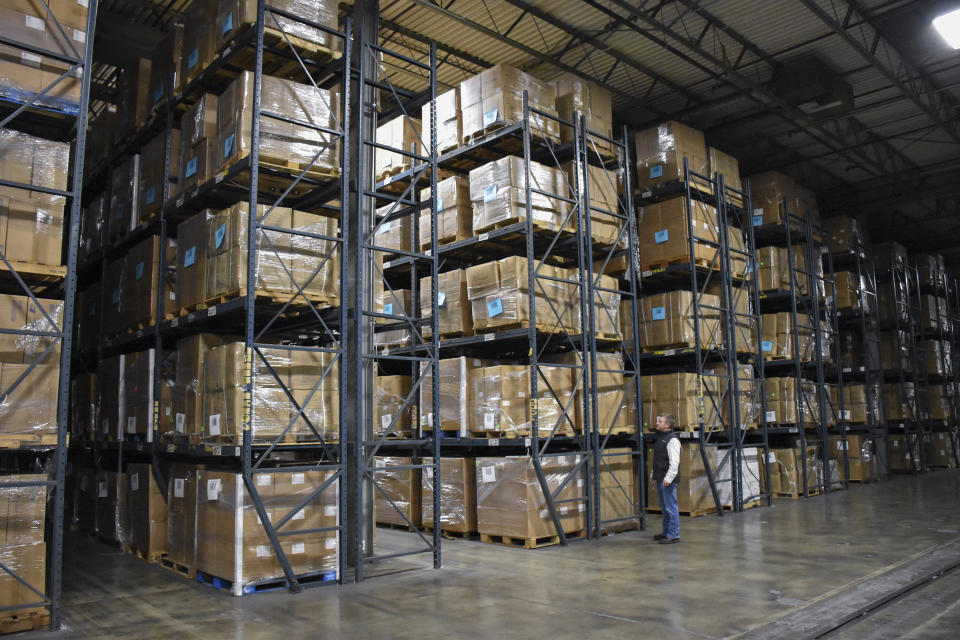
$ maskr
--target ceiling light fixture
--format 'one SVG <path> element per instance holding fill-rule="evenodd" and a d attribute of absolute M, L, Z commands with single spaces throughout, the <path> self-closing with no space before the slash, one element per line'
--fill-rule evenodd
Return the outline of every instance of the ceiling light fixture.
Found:
<path fill-rule="evenodd" d="M 935 18 L 932 22 L 933 26 L 949 45 L 954 49 L 960 49 L 960 8 L 952 11 Z"/>

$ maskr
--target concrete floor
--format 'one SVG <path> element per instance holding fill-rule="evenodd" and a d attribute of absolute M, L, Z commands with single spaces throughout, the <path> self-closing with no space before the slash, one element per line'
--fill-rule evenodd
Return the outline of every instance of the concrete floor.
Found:
<path fill-rule="evenodd" d="M 467 541 L 443 541 L 444 569 L 402 572 L 356 584 L 307 590 L 303 594 L 269 593 L 239 598 L 187 580 L 83 537 L 67 537 L 64 583 L 65 632 L 31 634 L 31 638 L 291 638 L 580 638 L 723 638 L 748 631 L 807 605 L 831 600 L 868 575 L 876 576 L 945 545 L 960 549 L 960 471 L 939 470 L 920 477 L 904 476 L 805 501 L 777 501 L 773 508 L 754 509 L 741 514 L 681 520 L 682 544 L 664 547 L 650 542 L 650 534 L 659 530 L 659 518 L 650 518 L 647 532 L 632 532 L 593 542 L 527 551 Z M 956 571 L 827 636 L 841 638 L 960 638 L 960 571 Z M 380 529 L 379 541 L 411 534 Z M 764 638 L 763 627 L 751 635 Z"/>

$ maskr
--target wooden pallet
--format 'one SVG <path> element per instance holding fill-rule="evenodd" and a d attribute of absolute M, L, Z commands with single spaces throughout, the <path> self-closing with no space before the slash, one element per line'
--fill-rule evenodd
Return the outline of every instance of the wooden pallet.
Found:
<path fill-rule="evenodd" d="M 500 130 L 517 123 L 505 120 L 500 120 L 489 125 L 478 131 L 466 134 L 461 138 L 463 145 L 470 145 L 481 141 L 486 137 L 493 135 Z M 554 134 L 541 129 L 535 123 L 531 122 L 530 129 L 530 137 L 532 141 L 539 142 L 545 141 L 554 146 L 560 144 L 560 139 L 559 134 Z M 522 153 L 522 140 L 518 137 L 507 146 L 506 152 L 518 153 Z"/>
<path fill-rule="evenodd" d="M 52 434 L 35 435 L 27 434 L 4 434 L 0 435 L 0 449 L 18 449 L 26 447 L 37 447 L 56 446 L 57 442 L 57 434 Z"/>
<path fill-rule="evenodd" d="M 679 515 L 689 517 L 699 517 L 714 514 L 717 512 L 715 505 L 696 510 L 679 510 Z M 662 509 L 658 507 L 647 507 L 645 512 L 660 514 L 662 513 Z"/>
<path fill-rule="evenodd" d="M 0 618 L 0 634 L 15 633 L 25 631 L 45 629 L 50 628 L 50 612 L 44 607 L 33 608 L 21 610 L 4 612 Z"/>
<path fill-rule="evenodd" d="M 376 526 L 378 527 L 397 530 L 413 533 L 417 532 L 419 529 L 413 526 L 405 524 L 383 522 L 377 521 Z"/>
<path fill-rule="evenodd" d="M 647 275 L 647 277 L 665 270 L 669 267 L 674 265 L 689 264 L 691 261 L 689 256 L 683 256 L 661 261 L 641 264 L 641 271 L 646 272 L 648 271 L 653 273 Z M 696 258 L 692 261 L 697 268 L 709 269 L 714 268 L 714 261 L 703 258 Z M 717 263 L 716 268 L 719 269 L 719 263 Z"/>
<path fill-rule="evenodd" d="M 762 506 L 761 500 L 759 498 L 743 505 L 742 509 L 745 510 L 755 508 Z M 723 505 L 723 510 L 728 511 L 733 511 L 733 505 Z"/>
<path fill-rule="evenodd" d="M 441 428 L 440 431 L 443 434 L 442 437 L 447 438 L 456 438 L 460 437 L 460 430 L 459 426 L 454 428 Z M 433 432 L 433 428 L 428 426 L 424 426 L 420 429 L 425 434 Z"/>
<path fill-rule="evenodd" d="M 315 184 L 301 180 L 294 185 L 296 178 L 309 164 L 288 158 L 273 158 L 261 155 L 259 159 L 260 167 L 281 171 L 287 174 L 282 176 L 261 172 L 258 178 L 258 187 L 260 192 L 280 195 L 290 189 L 288 196 L 295 197 L 303 196 L 316 188 Z M 340 170 L 313 166 L 302 177 L 306 179 L 324 182 L 334 180 L 340 177 Z M 245 154 L 232 159 L 228 165 L 221 167 L 220 171 L 215 174 L 214 181 L 221 182 L 229 171 L 238 163 L 244 160 L 250 154 L 248 149 Z M 249 184 L 249 170 L 244 170 L 237 174 L 232 180 L 245 189 Z"/>
<path fill-rule="evenodd" d="M 774 492 L 774 496 L 778 498 L 782 498 L 797 499 L 805 497 L 812 497 L 820 494 L 820 489 L 809 489 L 805 492 L 801 491 L 795 492 Z"/>
<path fill-rule="evenodd" d="M 17 274 L 23 276 L 29 276 L 30 280 L 53 283 L 63 279 L 66 275 L 67 267 L 8 260 L 9 264 Z M 0 261 L 0 271 L 10 272 L 10 268 L 2 261 Z"/>
<path fill-rule="evenodd" d="M 163 551 L 145 552 L 132 546 L 127 544 L 123 544 L 123 548 L 126 553 L 134 556 L 144 561 L 152 564 L 156 564 L 160 562 L 161 558 L 165 556 L 167 552 Z"/>
<path fill-rule="evenodd" d="M 454 531 L 441 528 L 441 537 L 445 539 L 454 540 L 466 540 L 471 539 L 477 536 L 477 532 L 468 532 Z M 424 526 L 424 532 L 429 535 L 433 534 L 433 526 Z"/>
<path fill-rule="evenodd" d="M 193 579 L 196 577 L 197 571 L 195 566 L 193 567 L 177 563 L 165 556 L 160 558 L 159 564 L 164 568 L 188 579 Z"/>
<path fill-rule="evenodd" d="M 528 428 L 505 431 L 503 430 L 479 430 L 470 432 L 470 437 L 478 439 L 505 439 L 509 440 L 532 437 L 532 429 Z M 553 437 L 574 437 L 576 434 L 573 429 L 568 426 L 559 428 L 553 433 Z M 546 427 L 539 427 L 539 437 L 544 438 L 548 437 L 552 428 Z"/>
<path fill-rule="evenodd" d="M 490 327 L 475 328 L 476 335 L 510 331 L 523 328 L 524 329 L 529 327 L 528 321 L 523 320 Z M 547 334 L 560 334 L 565 333 L 563 326 L 553 326 L 553 324 L 537 322 L 536 327 L 538 333 Z"/>
<path fill-rule="evenodd" d="M 696 346 L 691 342 L 678 342 L 668 345 L 646 346 L 641 346 L 641 352 L 646 353 L 659 353 L 671 350 L 684 349 L 692 349 Z M 705 345 L 702 349 L 709 349 Z"/>
<path fill-rule="evenodd" d="M 331 306 L 331 303 L 339 304 L 339 300 L 325 294 L 305 291 L 294 296 L 293 292 L 257 289 L 255 293 L 256 300 L 281 305 L 289 303 L 289 307 L 301 308 L 307 306 L 304 297 L 315 305 L 323 307 Z M 210 297 L 205 300 L 203 308 L 210 308 L 236 299 L 246 295 L 246 289 L 237 289 Z"/>
<path fill-rule="evenodd" d="M 500 229 L 510 227 L 518 224 L 525 223 L 525 216 L 513 216 L 507 219 L 499 221 L 494 223 L 475 228 L 474 231 L 475 236 Z M 568 237 L 573 235 L 573 229 L 566 227 L 559 229 L 551 228 L 550 224 L 544 221 L 532 218 L 532 227 L 535 233 L 540 232 L 550 234 L 555 234 L 559 233 L 563 236 Z M 511 238 L 512 234 L 504 238 L 505 239 Z"/>
<path fill-rule="evenodd" d="M 480 539 L 482 543 L 494 544 L 511 547 L 531 549 L 556 545 L 560 544 L 560 536 L 556 534 L 548 536 L 533 538 L 529 538 L 480 533 Z M 585 531 L 564 532 L 567 539 L 573 539 L 580 538 L 585 536 Z"/>

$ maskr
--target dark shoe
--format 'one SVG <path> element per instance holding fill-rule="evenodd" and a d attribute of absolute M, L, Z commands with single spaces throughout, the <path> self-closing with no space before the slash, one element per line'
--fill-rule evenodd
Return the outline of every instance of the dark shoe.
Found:
<path fill-rule="evenodd" d="M 661 541 L 667 538 L 667 536 L 661 533 L 660 533 L 653 535 L 653 540 L 656 541 Z"/>
<path fill-rule="evenodd" d="M 668 538 L 664 537 L 663 539 L 659 540 L 659 544 L 671 544 L 678 543 L 680 542 L 680 538 Z"/>

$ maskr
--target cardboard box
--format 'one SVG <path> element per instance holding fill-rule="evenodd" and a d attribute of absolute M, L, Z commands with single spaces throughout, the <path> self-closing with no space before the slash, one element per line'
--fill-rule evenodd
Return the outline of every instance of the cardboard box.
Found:
<path fill-rule="evenodd" d="M 203 466 L 181 463 L 172 463 L 168 482 L 166 503 L 168 507 L 167 526 L 166 534 L 167 540 L 167 559 L 188 569 L 196 569 L 198 536 L 197 523 L 197 471 L 202 470 Z"/>
<path fill-rule="evenodd" d="M 152 465 L 148 463 L 127 463 L 127 503 L 129 544 L 135 550 L 149 557 L 155 557 L 167 551 L 167 515 L 168 511 L 167 500 L 161 492 L 153 473 Z"/>
<path fill-rule="evenodd" d="M 676 198 L 643 206 L 638 221 L 638 242 L 641 264 L 644 269 L 679 262 L 688 262 L 692 259 L 700 263 L 719 268 L 716 245 L 698 241 L 699 237 L 719 244 L 719 229 L 716 209 L 704 203 L 694 202 L 693 210 L 688 212 L 685 198 Z M 694 238 L 694 256 L 690 252 L 690 215 L 692 219 Z"/>
<path fill-rule="evenodd" d="M 381 523 L 420 527 L 422 523 L 422 498 L 421 469 L 399 468 L 414 464 L 411 458 L 379 456 L 375 460 L 374 481 L 379 488 L 372 488 L 376 521 Z"/>
<path fill-rule="evenodd" d="M 401 434 L 409 437 L 412 432 L 412 417 L 416 405 L 412 398 L 407 402 L 411 389 L 411 376 L 396 375 L 386 376 L 374 375 L 375 414 L 375 436 L 380 437 L 383 433 L 396 434 Z"/>
<path fill-rule="evenodd" d="M 0 294 L 0 329 L 15 330 L 23 330 L 27 328 L 27 309 L 29 305 L 29 298 L 24 296 L 5 294 Z M 0 362 L 18 364 L 24 362 L 23 340 L 26 336 L 14 334 L 4 333 L 0 335 Z"/>
<path fill-rule="evenodd" d="M 93 441 L 98 422 L 97 376 L 93 373 L 75 374 L 71 379 L 71 408 L 69 422 L 69 430 L 72 437 L 81 441 Z"/>
<path fill-rule="evenodd" d="M 217 39 L 216 22 L 218 3 L 214 2 L 192 3 L 187 9 L 184 19 L 184 26 L 181 58 L 178 76 L 178 89 L 185 86 L 200 74 L 216 56 L 217 48 Z"/>
<path fill-rule="evenodd" d="M 673 121 L 667 121 L 656 126 L 636 133 L 635 138 L 637 157 L 636 163 L 639 188 L 649 188 L 662 184 L 684 180 L 684 160 L 688 160 L 689 170 L 700 175 L 708 175 L 709 168 L 707 150 L 703 133 L 686 125 Z"/>
<path fill-rule="evenodd" d="M 612 97 L 609 91 L 595 83 L 570 73 L 565 73 L 551 83 L 556 87 L 558 116 L 563 120 L 573 122 L 575 112 L 585 116 L 587 132 L 613 139 Z M 604 153 L 612 155 L 614 146 L 611 142 L 592 134 L 588 139 L 587 148 L 588 154 Z M 571 142 L 574 138 L 574 128 L 565 125 L 560 127 L 561 142 Z"/>
<path fill-rule="evenodd" d="M 459 147 L 463 136 L 459 85 L 438 95 L 434 105 L 437 118 L 436 134 L 438 155 Z M 429 101 L 421 107 L 421 123 L 425 123 L 422 128 L 425 133 L 430 131 L 431 113 Z M 429 156 L 429 140 L 424 138 L 420 151 L 421 155 Z"/>
<path fill-rule="evenodd" d="M 0 547 L 0 562 L 17 576 L 17 578 L 4 571 L 0 577 L 0 607 L 12 606 L 35 603 L 42 599 L 36 593 L 21 582 L 22 580 L 41 593 L 46 594 L 46 546 L 44 542 L 39 543 Z"/>
<path fill-rule="evenodd" d="M 0 514 L 3 514 L 3 519 L 0 523 L 0 546 L 5 547 L 20 545 L 43 543 L 45 534 L 45 523 L 47 496 L 47 489 L 43 486 L 7 486 L 7 483 L 24 482 L 42 482 L 48 480 L 48 476 L 42 473 L 38 474 L 21 473 L 0 475 Z"/>
<path fill-rule="evenodd" d="M 207 224 L 213 213 L 205 209 L 177 225 L 176 285 L 176 307 L 178 311 L 194 309 L 207 300 Z"/>
<path fill-rule="evenodd" d="M 0 247 L 8 261 L 58 266 L 62 263 L 63 205 L 22 197 L 0 195 Z M 21 196 L 27 196 L 29 192 L 21 192 Z"/>
<path fill-rule="evenodd" d="M 463 176 L 453 176 L 438 182 L 436 207 L 437 243 L 440 246 L 473 237 L 473 220 L 470 194 L 469 179 Z M 420 250 L 430 249 L 431 244 L 431 218 L 429 209 L 422 209 L 418 215 L 419 237 Z M 427 202 L 430 197 L 430 188 L 420 190 L 420 202 Z"/>
<path fill-rule="evenodd" d="M 143 223 L 157 215 L 165 202 L 179 192 L 180 160 L 181 149 L 180 130 L 171 129 L 170 147 L 166 150 L 166 134 L 162 133 L 151 140 L 143 147 L 141 158 L 138 217 L 138 223 Z M 169 153 L 170 161 L 166 194 L 163 194 L 165 157 Z"/>
<path fill-rule="evenodd" d="M 770 171 L 753 175 L 748 178 L 751 194 L 751 200 L 753 208 L 752 220 L 754 226 L 773 224 L 785 224 L 787 214 L 800 215 L 800 188 L 794 180 L 788 176 L 774 171 Z"/>
<path fill-rule="evenodd" d="M 214 347 L 224 344 L 225 338 L 215 334 L 194 334 L 180 339 L 177 344 L 177 354 L 175 380 L 172 396 L 174 416 L 174 428 L 176 433 L 189 434 L 201 434 L 201 423 L 203 419 L 204 361 L 207 352 Z"/>
<path fill-rule="evenodd" d="M 693 310 L 694 294 L 688 291 L 675 291 L 667 293 L 657 294 L 641 297 L 639 301 L 640 330 L 640 347 L 645 348 L 676 346 L 695 346 L 696 341 L 694 309 Z M 724 339 L 720 324 L 720 297 L 709 294 L 699 294 L 699 299 L 702 305 L 708 305 L 715 308 L 711 309 L 701 305 L 699 312 L 699 335 L 701 348 L 715 348 L 723 345 Z"/>
<path fill-rule="evenodd" d="M 842 215 L 827 219 L 824 222 L 831 252 L 840 253 L 851 251 L 861 252 L 869 249 L 869 238 L 866 233 L 866 229 L 854 218 Z"/>
<path fill-rule="evenodd" d="M 530 458 L 526 456 L 495 458 L 476 458 L 478 532 L 483 534 L 527 539 L 529 540 L 553 536 L 557 533 Z M 561 525 L 567 534 L 583 531 L 585 524 L 585 511 L 582 474 L 586 466 L 578 466 L 581 461 L 579 455 L 561 455 L 542 458 L 541 463 L 550 491 L 555 493 L 571 474 L 575 474 L 554 499 Z"/>
<path fill-rule="evenodd" d="M 523 120 L 523 92 L 527 90 L 529 106 L 556 116 L 556 89 L 551 85 L 506 64 L 498 64 L 460 83 L 460 95 L 463 123 L 463 140 L 479 136 L 488 131 Z M 531 112 L 529 116 L 531 136 L 542 138 L 555 144 L 559 142 L 559 129 L 556 121 Z"/>
<path fill-rule="evenodd" d="M 27 374 L 29 364 L 3 363 L 0 367 L 0 386 L 6 393 L 0 405 L 0 433 L 15 435 L 27 440 L 57 434 L 57 390 L 59 386 L 59 365 L 38 365 Z M 14 389 L 13 384 L 25 374 L 23 379 Z"/>
<path fill-rule="evenodd" d="M 679 511 L 689 514 L 697 514 L 716 511 L 716 506 L 710 488 L 700 451 L 699 445 L 684 444 L 681 449 L 678 471 L 679 478 L 677 486 L 677 499 Z M 658 502 L 657 492 L 651 475 L 645 480 L 648 484 L 647 494 L 649 508 L 659 510 L 660 506 Z M 647 469 L 652 469 L 652 447 L 647 452 Z"/>
<path fill-rule="evenodd" d="M 743 192 L 743 186 L 741 180 L 738 160 L 732 156 L 721 151 L 713 147 L 709 147 L 708 151 L 709 171 L 707 175 L 714 176 L 716 173 L 722 175 L 724 179 L 724 185 L 729 189 L 739 192 Z M 727 197 L 736 203 L 742 202 L 742 198 L 737 194 L 728 192 Z"/>
<path fill-rule="evenodd" d="M 956 468 L 958 464 L 956 448 L 949 432 L 938 431 L 927 435 L 925 457 L 928 466 Z"/>
<path fill-rule="evenodd" d="M 378 181 L 412 167 L 419 162 L 415 158 L 404 154 L 418 154 L 424 141 L 421 132 L 421 120 L 403 115 L 395 118 L 377 127 L 375 139 L 377 143 L 398 151 L 390 151 L 379 148 L 375 148 L 375 170 Z"/>
<path fill-rule="evenodd" d="M 437 296 L 439 333 L 441 337 L 464 335 L 471 335 L 473 331 L 473 321 L 470 302 L 467 296 L 467 283 L 465 270 L 459 269 L 439 274 Z M 420 279 L 420 307 L 426 323 L 421 330 L 425 339 L 432 335 L 430 323 L 432 317 L 431 300 L 433 290 L 431 276 Z"/>
<path fill-rule="evenodd" d="M 338 3 L 331 0 L 275 0 L 271 6 L 302 18 L 305 22 L 296 21 L 277 14 L 269 20 L 268 28 L 271 33 L 281 32 L 289 37 L 293 36 L 332 51 L 340 51 L 341 43 L 339 38 L 309 25 L 309 23 L 318 24 L 334 30 L 338 29 L 339 24 Z M 218 0 L 216 19 L 216 50 L 220 50 L 244 30 L 257 21 L 257 0 Z"/>
<path fill-rule="evenodd" d="M 413 251 L 414 247 L 413 238 L 413 215 L 401 214 L 400 216 L 383 222 L 377 227 L 374 233 L 374 245 L 386 249 L 393 249 L 403 251 Z M 376 213 L 378 220 L 386 217 L 403 208 L 398 204 L 392 204 L 377 208 Z M 428 242 L 430 237 L 428 232 L 426 236 Z"/>
<path fill-rule="evenodd" d="M 106 231 L 107 213 L 107 194 L 101 193 L 94 198 L 82 212 L 80 236 L 80 245 L 78 251 L 78 263 L 85 263 L 87 258 L 97 252 L 104 244 L 104 235 Z"/>
<path fill-rule="evenodd" d="M 525 221 L 527 213 L 526 171 L 523 159 L 515 156 L 506 156 L 470 170 L 470 198 L 473 210 L 472 226 L 475 233 L 480 233 L 496 227 Z M 530 162 L 530 201 L 532 222 L 536 228 L 542 230 L 557 231 L 562 226 L 572 231 L 576 225 L 569 222 L 564 226 L 570 204 L 560 198 L 572 198 L 568 184 L 558 169 L 536 162 Z"/>
<path fill-rule="evenodd" d="M 121 328 L 135 328 L 139 326 L 153 326 L 158 321 L 158 288 L 162 285 L 162 311 L 161 316 L 173 313 L 176 302 L 176 294 L 173 283 L 166 277 L 161 278 L 159 266 L 160 262 L 160 252 L 165 251 L 165 261 L 168 266 L 174 264 L 177 256 L 177 248 L 176 241 L 168 238 L 165 242 L 158 236 L 152 236 L 131 248 L 125 259 L 126 263 L 123 273 L 120 308 L 123 316 L 119 323 Z"/>
<path fill-rule="evenodd" d="M 127 532 L 126 485 L 127 481 L 126 474 L 109 471 L 97 471 L 97 505 L 96 528 L 100 539 L 109 542 L 128 542 Z"/>
<path fill-rule="evenodd" d="M 442 530 L 463 533 L 472 533 L 477 531 L 477 479 L 475 458 L 462 458 L 444 457 L 439 460 L 440 480 L 440 525 Z M 433 468 L 423 468 L 422 481 L 422 522 L 425 527 L 433 526 L 434 477 Z M 424 464 L 429 465 L 433 463 L 433 458 L 424 458 Z"/>
<path fill-rule="evenodd" d="M 140 58 L 131 65 L 122 68 L 118 84 L 119 104 L 124 106 L 117 112 L 116 131 L 116 138 L 121 139 L 144 125 L 150 112 L 150 88 L 151 62 L 150 58 Z"/>
<path fill-rule="evenodd" d="M 889 458 L 888 462 L 890 471 L 906 471 L 911 472 L 916 471 L 921 460 L 919 448 L 921 444 L 919 435 L 906 436 L 901 434 L 888 434 Z"/>
<path fill-rule="evenodd" d="M 475 376 L 482 376 L 482 368 L 487 365 L 483 360 L 462 356 L 442 359 L 438 361 L 439 407 L 439 419 L 435 418 L 433 411 L 432 370 L 427 370 L 420 388 L 420 425 L 422 430 L 431 431 L 436 423 L 444 431 L 455 430 L 457 437 L 469 437 L 470 425 L 477 402 Z M 422 364 L 421 369 L 428 368 L 428 364 Z"/>
<path fill-rule="evenodd" d="M 123 435 L 138 436 L 150 442 L 153 436 L 154 377 L 154 350 L 150 349 L 146 351 L 123 355 L 121 385 L 122 389 L 120 423 Z"/>
<path fill-rule="evenodd" d="M 129 157 L 113 169 L 111 175 L 111 188 L 110 215 L 108 225 L 108 242 L 114 243 L 136 226 L 138 218 L 139 194 L 140 155 L 134 155 Z"/>

